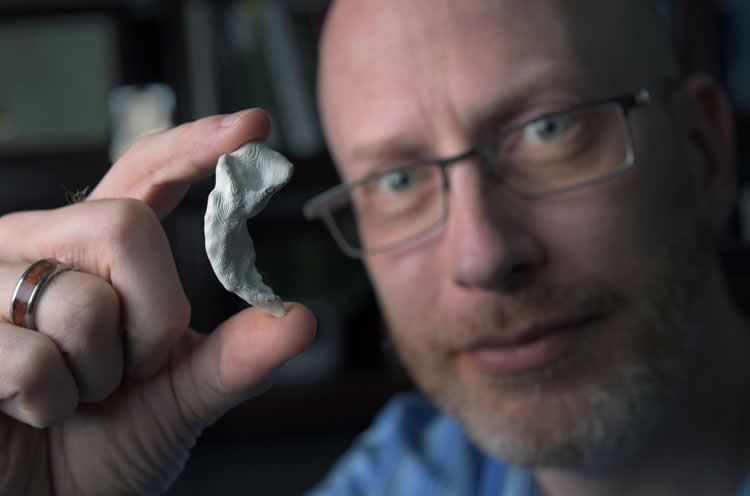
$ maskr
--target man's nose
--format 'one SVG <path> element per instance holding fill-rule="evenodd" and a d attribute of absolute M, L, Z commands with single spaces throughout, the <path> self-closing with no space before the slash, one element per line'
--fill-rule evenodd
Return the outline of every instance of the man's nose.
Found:
<path fill-rule="evenodd" d="M 486 172 L 481 164 L 472 161 L 471 165 L 467 164 L 449 169 L 450 188 L 449 193 L 449 215 L 446 228 L 447 254 L 455 283 L 468 288 L 510 291 L 529 282 L 545 261 L 545 252 L 539 239 L 532 232 L 528 204 L 529 200 L 509 191 Z"/>

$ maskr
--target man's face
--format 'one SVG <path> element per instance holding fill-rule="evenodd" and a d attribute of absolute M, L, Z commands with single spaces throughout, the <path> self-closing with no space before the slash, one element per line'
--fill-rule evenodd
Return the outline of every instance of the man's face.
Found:
<path fill-rule="evenodd" d="M 695 292 L 710 270 L 708 243 L 692 199 L 695 190 L 685 167 L 693 159 L 679 146 L 664 102 L 634 110 L 629 117 L 636 153 L 636 166 L 623 174 L 588 187 L 536 199 L 517 196 L 487 174 L 477 161 L 468 160 L 450 168 L 449 218 L 442 230 L 415 245 L 369 257 L 366 261 L 399 355 L 418 384 L 435 403 L 460 420 L 477 444 L 501 459 L 523 465 L 558 465 L 603 462 L 610 456 L 640 449 L 654 426 L 680 396 L 679 386 L 695 366 L 702 319 Z M 356 180 L 380 166 L 460 153 L 492 130 L 588 100 L 632 92 L 666 77 L 664 59 L 643 62 L 643 47 L 614 27 L 628 20 L 628 3 L 523 0 L 454 2 L 416 1 L 339 5 L 324 49 L 322 107 L 330 143 L 345 181 Z"/>

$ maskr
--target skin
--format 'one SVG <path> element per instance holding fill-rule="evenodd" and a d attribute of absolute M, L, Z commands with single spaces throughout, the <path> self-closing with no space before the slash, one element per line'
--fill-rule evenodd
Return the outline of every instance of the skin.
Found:
<path fill-rule="evenodd" d="M 220 155 L 233 151 L 248 141 L 265 139 L 271 129 L 267 113 L 253 110 L 234 115 L 209 117 L 139 141 L 115 164 L 86 201 L 55 210 L 12 213 L 0 218 L 0 295 L 9 302 L 15 283 L 30 262 L 43 257 L 55 257 L 78 268 L 55 277 L 40 296 L 36 314 L 39 333 L 11 325 L 7 313 L 0 314 L 0 472 L 0 495 L 145 495 L 162 493 L 180 472 L 200 432 L 233 406 L 266 389 L 270 373 L 311 344 L 316 324 L 311 312 L 299 304 L 287 304 L 288 315 L 280 319 L 254 308 L 236 314 L 206 336 L 188 327 L 190 305 L 180 284 L 167 239 L 158 219 L 175 208 L 193 181 L 210 176 Z"/>
<path fill-rule="evenodd" d="M 510 193 L 471 160 L 449 169 L 451 213 L 443 229 L 413 246 L 369 257 L 366 262 L 399 355 L 416 382 L 437 405 L 461 421 L 470 437 L 490 455 L 532 469 L 550 496 L 641 494 L 733 494 L 750 465 L 747 451 L 747 405 L 741 400 L 749 378 L 740 352 L 748 346 L 748 328 L 731 301 L 716 255 L 716 242 L 730 212 L 734 190 L 732 114 L 723 91 L 706 75 L 693 75 L 657 104 L 634 111 L 629 119 L 637 156 L 637 167 L 613 179 L 589 187 L 532 201 Z M 490 128 L 507 125 L 571 104 L 633 91 L 678 73 L 664 28 L 645 2 L 577 0 L 431 1 L 423 0 L 371 2 L 352 0 L 335 2 L 321 45 L 320 101 L 326 134 L 344 181 L 352 181 L 383 164 L 462 153 Z M 477 368 L 468 349 L 479 342 L 490 342 L 531 324 L 589 318 L 569 353 L 543 367 L 510 375 L 492 375 Z"/>

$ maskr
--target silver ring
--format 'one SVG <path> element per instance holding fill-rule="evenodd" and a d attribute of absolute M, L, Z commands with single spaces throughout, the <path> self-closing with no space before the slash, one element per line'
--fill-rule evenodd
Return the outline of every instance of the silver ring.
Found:
<path fill-rule="evenodd" d="M 15 325 L 37 331 L 34 315 L 36 304 L 43 289 L 56 275 L 67 270 L 74 270 L 74 265 L 66 264 L 54 259 L 41 259 L 30 265 L 20 277 L 16 285 L 11 299 L 10 312 L 10 320 Z"/>

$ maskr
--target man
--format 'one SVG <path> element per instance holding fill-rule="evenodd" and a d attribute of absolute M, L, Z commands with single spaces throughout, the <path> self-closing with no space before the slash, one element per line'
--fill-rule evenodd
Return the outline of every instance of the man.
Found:
<path fill-rule="evenodd" d="M 724 94 L 708 76 L 681 74 L 663 27 L 647 1 L 551 0 L 387 0 L 341 0 L 333 6 L 322 45 L 320 95 L 324 124 L 346 187 L 309 205 L 307 214 L 327 217 L 343 247 L 352 255 L 364 256 L 400 357 L 425 395 L 396 399 L 318 490 L 319 494 L 684 495 L 735 495 L 749 471 L 745 392 L 749 376 L 742 357 L 748 346 L 747 327 L 728 294 L 714 248 L 733 203 L 733 141 L 730 111 Z M 175 206 L 191 180 L 208 175 L 218 154 L 268 134 L 268 118 L 258 111 L 203 120 L 140 142 L 105 177 L 87 201 L 57 211 L 17 213 L 0 219 L 3 286 L 10 300 L 14 284 L 31 261 L 52 256 L 78 268 L 57 274 L 38 299 L 35 326 L 3 324 L 0 328 L 0 439 L 0 494 L 151 494 L 162 490 L 177 474 L 200 430 L 230 407 L 257 391 L 269 372 L 309 344 L 315 323 L 299 304 L 280 320 L 250 309 L 228 320 L 206 339 L 185 328 L 189 313 L 157 218 Z M 346 231 L 346 213 L 357 213 L 358 231 Z"/>
<path fill-rule="evenodd" d="M 320 99 L 327 136 L 344 180 L 355 185 L 347 192 L 309 207 L 335 227 L 344 203 L 359 216 L 359 233 L 342 244 L 351 254 L 364 254 L 399 355 L 423 392 L 444 414 L 413 398 L 392 406 L 322 488 L 353 495 L 362 484 L 380 488 L 363 494 L 543 494 L 552 495 L 736 494 L 749 471 L 745 398 L 750 372 L 743 362 L 750 335 L 741 315 L 731 303 L 716 255 L 716 241 L 729 214 L 733 193 L 732 125 L 726 98 L 708 76 L 682 74 L 666 28 L 649 1 L 414 1 L 408 2 L 338 2 L 331 13 L 322 46 Z"/>

